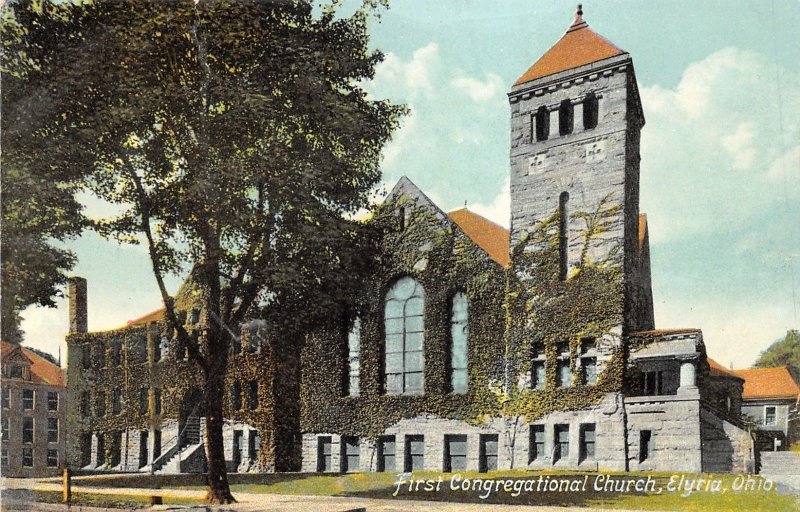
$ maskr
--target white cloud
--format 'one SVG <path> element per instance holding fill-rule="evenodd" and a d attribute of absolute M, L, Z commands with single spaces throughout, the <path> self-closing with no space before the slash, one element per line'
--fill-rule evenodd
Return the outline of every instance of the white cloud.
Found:
<path fill-rule="evenodd" d="M 722 146 L 729 154 L 732 159 L 732 164 L 734 169 L 739 170 L 750 168 L 754 162 L 757 154 L 753 144 L 756 135 L 754 125 L 750 122 L 741 122 L 732 134 L 721 137 L 720 142 Z"/>
<path fill-rule="evenodd" d="M 391 140 L 384 146 L 382 154 L 382 160 L 381 164 L 383 169 L 390 169 L 401 155 L 408 150 L 408 142 L 412 137 L 417 121 L 416 111 L 412 105 L 407 105 L 409 111 L 406 117 L 402 120 L 401 125 L 393 135 Z"/>
<path fill-rule="evenodd" d="M 786 155 L 786 141 L 797 134 L 797 120 L 800 116 L 800 102 L 795 95 L 784 93 L 800 88 L 800 75 L 785 70 L 758 53 L 726 47 L 688 66 L 676 88 L 642 87 L 641 94 L 647 124 L 642 133 L 641 209 L 650 215 L 652 241 L 655 245 L 699 235 L 717 233 L 721 226 L 735 226 L 777 204 L 787 194 L 798 196 L 798 187 L 786 192 L 778 188 L 773 178 Z"/>
<path fill-rule="evenodd" d="M 469 209 L 485 217 L 494 222 L 507 228 L 510 228 L 510 177 L 506 177 L 500 192 L 489 205 L 478 203 L 469 206 Z"/>
<path fill-rule="evenodd" d="M 413 98 L 421 93 L 429 95 L 434 91 L 434 75 L 440 67 L 439 63 L 438 44 L 431 42 L 425 46 L 415 50 L 410 59 L 406 61 L 396 54 L 390 52 L 385 55 L 385 59 L 376 67 L 374 80 L 364 85 L 371 91 L 380 91 L 384 94 L 392 97 Z"/>
<path fill-rule="evenodd" d="M 769 168 L 767 172 L 767 177 L 771 182 L 784 183 L 793 182 L 800 185 L 800 156 L 800 146 L 795 146 L 790 149 L 782 156 L 776 159 Z"/>
<path fill-rule="evenodd" d="M 452 87 L 465 93 L 473 101 L 477 103 L 483 103 L 500 98 L 502 100 L 506 86 L 501 78 L 497 74 L 488 73 L 484 81 L 469 77 L 462 77 L 454 79 L 450 82 Z"/>

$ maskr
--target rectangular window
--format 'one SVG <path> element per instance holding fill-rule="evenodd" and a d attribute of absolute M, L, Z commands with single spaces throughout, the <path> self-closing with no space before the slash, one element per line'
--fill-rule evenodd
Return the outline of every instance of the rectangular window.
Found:
<path fill-rule="evenodd" d="M 153 432 L 154 436 L 153 449 L 153 460 L 157 459 L 161 455 L 162 441 L 162 434 L 161 430 L 155 429 Z"/>
<path fill-rule="evenodd" d="M 105 437 L 101 432 L 97 436 L 97 466 L 101 466 L 105 464 L 106 460 L 106 456 Z"/>
<path fill-rule="evenodd" d="M 162 393 L 160 388 L 154 388 L 154 407 L 156 416 L 162 414 Z"/>
<path fill-rule="evenodd" d="M 776 425 L 776 406 L 765 406 L 764 423 L 766 425 Z"/>
<path fill-rule="evenodd" d="M 8 447 L 4 445 L 3 445 L 1 450 L 0 459 L 0 465 L 2 465 L 2 467 L 7 467 L 9 464 L 9 456 Z"/>
<path fill-rule="evenodd" d="M 118 388 L 113 389 L 112 402 L 112 409 L 114 414 L 119 414 L 122 410 L 122 391 Z"/>
<path fill-rule="evenodd" d="M 9 366 L 8 373 L 9 371 L 8 376 L 11 378 L 21 378 L 23 377 L 23 373 L 22 368 L 20 365 L 13 364 Z"/>
<path fill-rule="evenodd" d="M 140 468 L 146 466 L 148 463 L 148 458 L 149 454 L 148 450 L 149 436 L 149 431 L 140 431 L 139 461 L 138 462 Z"/>
<path fill-rule="evenodd" d="M 147 414 L 148 408 L 148 388 L 140 388 L 138 393 L 138 397 L 139 413 L 143 415 Z"/>
<path fill-rule="evenodd" d="M 82 369 L 87 370 L 91 368 L 91 358 L 90 347 L 85 346 L 81 348 L 82 365 Z"/>
<path fill-rule="evenodd" d="M 258 381 L 249 381 L 248 403 L 248 407 L 250 410 L 254 410 L 258 409 L 259 404 L 258 387 Z"/>
<path fill-rule="evenodd" d="M 95 409 L 97 417 L 104 417 L 106 412 L 105 393 L 104 391 L 98 391 L 96 397 L 96 404 L 95 402 L 96 409 Z"/>
<path fill-rule="evenodd" d="M 230 391 L 230 397 L 231 405 L 232 409 L 236 411 L 241 410 L 242 403 L 241 402 L 241 392 L 240 385 L 239 381 L 234 381 L 231 386 Z"/>
<path fill-rule="evenodd" d="M 81 467 L 85 467 L 91 463 L 92 437 L 90 433 L 81 434 L 80 441 L 80 463 Z"/>
<path fill-rule="evenodd" d="M 118 342 L 111 343 L 111 364 L 114 366 L 119 366 L 122 361 L 122 344 Z"/>
<path fill-rule="evenodd" d="M 242 349 L 241 342 L 241 338 L 238 336 L 232 336 L 231 343 L 231 354 L 236 355 L 241 353 Z"/>
<path fill-rule="evenodd" d="M 348 369 L 347 394 L 351 396 L 358 396 L 360 392 L 360 344 L 361 330 L 360 319 L 356 318 L 352 327 L 348 334 Z"/>
<path fill-rule="evenodd" d="M 462 291 L 453 296 L 451 307 L 451 329 L 450 380 L 450 385 L 452 393 L 466 393 L 468 390 L 468 302 L 466 296 Z"/>
<path fill-rule="evenodd" d="M 111 467 L 115 467 L 119 465 L 121 461 L 122 443 L 122 432 L 113 432 L 111 435 L 111 442 L 112 444 L 110 452 L 111 457 L 110 464 Z"/>
<path fill-rule="evenodd" d="M 360 467 L 359 439 L 356 437 L 342 437 L 342 472 L 354 472 L 359 471 Z"/>
<path fill-rule="evenodd" d="M 545 434 L 544 425 L 531 425 L 530 430 L 530 444 L 529 463 L 537 460 L 541 460 L 545 455 Z"/>
<path fill-rule="evenodd" d="M 572 387 L 572 373 L 570 368 L 570 364 L 569 360 L 558 360 L 558 383 L 559 387 Z"/>
<path fill-rule="evenodd" d="M 256 327 L 250 327 L 247 332 L 247 352 L 252 354 L 259 353 L 261 344 L 261 337 L 260 330 Z"/>
<path fill-rule="evenodd" d="M 28 389 L 22 389 L 22 398 L 23 410 L 33 410 L 34 406 L 34 397 L 35 395 L 34 390 Z"/>
<path fill-rule="evenodd" d="M 554 462 L 563 458 L 567 458 L 569 455 L 569 425 L 564 424 L 555 425 L 554 431 L 555 437 Z"/>
<path fill-rule="evenodd" d="M 642 374 L 642 385 L 645 396 L 657 396 L 663 394 L 662 383 L 662 372 L 658 371 L 647 371 Z"/>
<path fill-rule="evenodd" d="M 47 418 L 47 443 L 57 443 L 59 436 L 59 422 L 58 418 Z"/>
<path fill-rule="evenodd" d="M 394 436 L 387 436 L 379 439 L 377 448 L 378 450 L 378 459 L 377 470 L 380 472 L 391 472 L 395 471 L 396 465 L 396 442 Z"/>
<path fill-rule="evenodd" d="M 23 447 L 22 452 L 22 467 L 33 467 L 33 447 Z"/>
<path fill-rule="evenodd" d="M 580 428 L 580 461 L 589 459 L 590 460 L 595 458 L 595 424 L 583 424 Z"/>
<path fill-rule="evenodd" d="M 135 364 L 147 362 L 147 338 L 141 337 L 130 341 L 128 346 L 129 354 L 129 361 Z"/>
<path fill-rule="evenodd" d="M 253 461 L 257 460 L 258 458 L 260 447 L 260 438 L 258 430 L 250 430 L 248 440 L 248 458 Z"/>
<path fill-rule="evenodd" d="M 647 430 L 641 430 L 640 433 L 640 448 L 639 461 L 642 462 L 650 458 L 652 455 L 654 447 L 654 437 L 651 431 Z"/>
<path fill-rule="evenodd" d="M 467 435 L 445 435 L 445 472 L 449 472 L 462 471 L 466 470 L 467 446 Z"/>
<path fill-rule="evenodd" d="M 243 431 L 239 430 L 234 430 L 233 434 L 233 461 L 235 466 L 237 467 L 241 464 L 242 460 L 243 442 Z"/>
<path fill-rule="evenodd" d="M 47 407 L 48 411 L 57 411 L 59 403 L 59 396 L 57 392 L 48 392 L 47 397 Z"/>
<path fill-rule="evenodd" d="M 58 449 L 47 449 L 47 460 L 46 462 L 48 467 L 58 467 Z"/>
<path fill-rule="evenodd" d="M 81 415 L 84 419 L 90 415 L 90 399 L 89 392 L 85 391 L 81 395 L 81 403 L 80 407 Z"/>
<path fill-rule="evenodd" d="M 8 441 L 10 437 L 9 419 L 7 415 L 2 416 L 2 441 Z"/>
<path fill-rule="evenodd" d="M 5 386 L 2 390 L 2 408 L 4 409 L 8 409 L 10 405 L 10 390 L 6 387 Z"/>
<path fill-rule="evenodd" d="M 34 419 L 31 417 L 23 417 L 22 442 L 25 443 L 33 443 L 34 439 Z"/>
<path fill-rule="evenodd" d="M 485 434 L 480 436 L 480 466 L 479 470 L 482 472 L 497 470 L 498 452 L 498 434 Z"/>
<path fill-rule="evenodd" d="M 424 436 L 420 435 L 408 435 L 405 440 L 405 466 L 404 470 L 407 472 L 423 470 L 424 464 Z"/>
<path fill-rule="evenodd" d="M 591 385 L 596 384 L 597 380 L 597 362 L 596 358 L 592 357 L 581 357 L 582 371 L 582 381 L 584 385 Z"/>
<path fill-rule="evenodd" d="M 105 368 L 105 349 L 104 345 L 99 345 L 94 347 L 95 352 L 95 356 L 97 363 L 97 368 Z"/>
<path fill-rule="evenodd" d="M 317 458 L 317 472 L 329 472 L 333 470 L 332 465 L 332 439 L 328 436 L 318 437 Z"/>
<path fill-rule="evenodd" d="M 536 390 L 544 389 L 545 385 L 545 371 L 546 369 L 544 360 L 537 360 L 532 362 L 531 379 L 532 379 L 531 384 L 532 388 Z"/>

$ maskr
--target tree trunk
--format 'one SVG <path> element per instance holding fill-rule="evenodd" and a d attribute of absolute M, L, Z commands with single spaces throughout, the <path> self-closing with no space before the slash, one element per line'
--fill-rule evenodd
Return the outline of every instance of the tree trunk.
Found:
<path fill-rule="evenodd" d="M 205 451 L 208 468 L 207 477 L 208 489 L 205 501 L 210 504 L 227 504 L 236 502 L 231 493 L 227 476 L 223 439 L 223 407 L 224 371 L 218 371 L 211 370 L 207 376 L 206 382 L 205 401 L 206 424 L 205 431 Z"/>

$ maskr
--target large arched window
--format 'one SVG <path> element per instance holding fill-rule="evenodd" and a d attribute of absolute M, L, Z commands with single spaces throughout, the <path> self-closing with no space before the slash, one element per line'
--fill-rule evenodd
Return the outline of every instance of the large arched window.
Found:
<path fill-rule="evenodd" d="M 468 305 L 466 295 L 460 292 L 454 295 L 451 305 L 451 335 L 450 358 L 450 384 L 452 392 L 457 393 L 466 393 L 468 388 Z"/>
<path fill-rule="evenodd" d="M 423 350 L 424 340 L 424 292 L 422 286 L 410 277 L 404 277 L 397 281 L 386 294 L 385 313 L 385 391 L 389 394 L 422 394 L 424 387 L 424 354 Z"/>

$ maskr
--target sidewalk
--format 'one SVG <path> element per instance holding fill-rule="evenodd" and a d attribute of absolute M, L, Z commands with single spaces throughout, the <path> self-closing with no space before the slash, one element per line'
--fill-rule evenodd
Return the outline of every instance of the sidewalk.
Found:
<path fill-rule="evenodd" d="M 410 511 L 439 512 L 489 512 L 499 510 L 503 512 L 600 512 L 602 509 L 522 506 L 506 505 L 433 502 L 410 500 L 354 498 L 346 497 L 306 496 L 269 494 L 235 493 L 238 503 L 224 506 L 198 506 L 160 505 L 144 509 L 149 510 L 252 512 L 260 511 L 283 512 L 406 512 Z M 72 484 L 73 493 L 89 493 L 113 495 L 122 493 L 129 495 L 150 496 L 154 494 L 197 498 L 202 499 L 206 491 L 164 489 L 160 490 L 133 488 L 90 487 Z M 83 507 L 35 503 L 19 498 L 8 499 L 4 496 L 0 508 L 4 511 L 20 511 L 24 510 L 45 511 L 98 512 L 118 509 L 105 509 L 94 507 Z M 0 482 L 0 488 L 9 489 L 52 491 L 61 491 L 61 485 L 56 483 L 45 483 L 35 480 L 2 478 Z M 614 512 L 626 512 L 621 509 Z"/>

